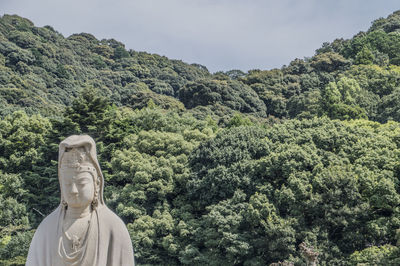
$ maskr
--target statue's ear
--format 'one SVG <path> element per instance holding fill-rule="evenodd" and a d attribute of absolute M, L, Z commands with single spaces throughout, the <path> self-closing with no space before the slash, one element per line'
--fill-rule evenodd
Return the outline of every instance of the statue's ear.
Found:
<path fill-rule="evenodd" d="M 97 180 L 94 182 L 95 188 L 93 200 L 91 206 L 92 204 L 92 209 L 94 209 L 98 206 L 100 189 L 100 178 L 98 174 L 97 176 Z"/>

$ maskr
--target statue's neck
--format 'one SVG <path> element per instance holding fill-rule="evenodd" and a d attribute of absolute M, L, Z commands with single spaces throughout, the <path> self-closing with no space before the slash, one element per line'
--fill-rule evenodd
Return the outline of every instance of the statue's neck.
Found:
<path fill-rule="evenodd" d="M 89 205 L 85 207 L 70 207 L 69 205 L 66 211 L 66 218 L 69 219 L 77 219 L 85 217 L 91 213 L 91 205 Z"/>

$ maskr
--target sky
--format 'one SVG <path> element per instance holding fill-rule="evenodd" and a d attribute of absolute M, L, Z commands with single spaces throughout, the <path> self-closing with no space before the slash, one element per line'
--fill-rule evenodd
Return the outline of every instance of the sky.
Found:
<path fill-rule="evenodd" d="M 37 26 L 50 25 L 66 37 L 74 33 L 88 32 L 100 39 L 108 39 L 113 38 L 125 44 L 127 49 L 159 54 L 186 62 L 204 65 L 212 72 L 236 69 L 242 70 L 279 68 L 296 58 L 311 57 L 324 42 L 330 42 L 337 38 L 349 38 L 361 31 L 366 31 L 375 19 L 387 16 L 400 8 L 400 0 L 0 0 L 0 14 L 15 14 L 29 19 Z"/>

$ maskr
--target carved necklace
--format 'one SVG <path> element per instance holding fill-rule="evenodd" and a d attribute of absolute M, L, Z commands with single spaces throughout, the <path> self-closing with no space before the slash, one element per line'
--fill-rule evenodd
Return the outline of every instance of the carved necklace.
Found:
<path fill-rule="evenodd" d="M 71 265 L 79 265 L 75 263 L 80 262 L 83 258 L 86 250 L 88 237 L 91 227 L 93 215 L 92 211 L 86 227 L 82 232 L 80 237 L 75 235 L 69 236 L 65 229 L 65 225 L 62 225 L 62 236 L 59 241 L 59 254 L 65 262 L 71 263 Z M 64 246 L 64 235 L 70 244 L 71 242 L 72 253 L 68 254 Z"/>
<path fill-rule="evenodd" d="M 81 233 L 79 238 L 77 235 L 72 235 L 72 237 L 68 234 L 63 225 L 63 233 L 67 239 L 71 242 L 72 242 L 72 249 L 75 253 L 77 251 L 81 244 L 82 237 L 86 237 L 89 231 L 91 220 L 92 217 L 91 216 L 87 222 L 87 225 Z"/>

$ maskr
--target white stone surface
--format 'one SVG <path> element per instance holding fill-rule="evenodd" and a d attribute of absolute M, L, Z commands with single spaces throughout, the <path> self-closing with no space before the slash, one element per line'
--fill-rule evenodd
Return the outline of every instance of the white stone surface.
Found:
<path fill-rule="evenodd" d="M 90 266 L 127 266 L 134 265 L 134 259 L 133 250 L 129 234 L 123 221 L 105 205 L 103 199 L 104 179 L 97 158 L 95 142 L 89 135 L 73 135 L 60 142 L 59 149 L 58 173 L 61 191 L 61 202 L 57 209 L 43 220 L 36 231 L 30 246 L 26 266 L 59 266 L 63 265 Z"/>

